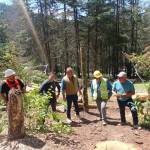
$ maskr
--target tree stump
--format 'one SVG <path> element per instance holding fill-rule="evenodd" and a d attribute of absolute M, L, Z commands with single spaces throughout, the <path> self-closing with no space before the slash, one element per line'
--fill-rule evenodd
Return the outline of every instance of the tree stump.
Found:
<path fill-rule="evenodd" d="M 13 140 L 21 138 L 23 138 L 25 134 L 24 127 L 24 120 L 23 103 L 23 96 L 21 92 L 22 91 L 20 91 L 16 89 L 12 89 L 9 91 L 8 98 L 8 103 L 7 107 L 8 113 L 8 140 Z"/>

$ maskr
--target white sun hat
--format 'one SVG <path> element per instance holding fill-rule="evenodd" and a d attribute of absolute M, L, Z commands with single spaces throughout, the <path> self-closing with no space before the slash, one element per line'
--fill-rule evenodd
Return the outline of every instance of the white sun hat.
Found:
<path fill-rule="evenodd" d="M 8 77 L 16 74 L 14 70 L 10 69 L 8 69 L 4 71 L 5 76 L 3 77 Z"/>
<path fill-rule="evenodd" d="M 121 77 L 127 77 L 127 76 L 126 72 L 122 72 L 124 71 L 121 72 L 116 76 Z"/>

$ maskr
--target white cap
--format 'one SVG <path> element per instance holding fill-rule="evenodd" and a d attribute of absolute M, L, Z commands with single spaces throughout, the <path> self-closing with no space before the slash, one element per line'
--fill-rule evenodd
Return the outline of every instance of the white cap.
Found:
<path fill-rule="evenodd" d="M 127 77 L 127 76 L 126 72 L 122 72 L 124 71 L 121 72 L 116 76 L 121 77 Z"/>
<path fill-rule="evenodd" d="M 6 75 L 3 77 L 8 77 L 14 75 L 15 75 L 15 71 L 11 69 L 6 69 L 8 70 L 5 70 L 4 74 Z"/>

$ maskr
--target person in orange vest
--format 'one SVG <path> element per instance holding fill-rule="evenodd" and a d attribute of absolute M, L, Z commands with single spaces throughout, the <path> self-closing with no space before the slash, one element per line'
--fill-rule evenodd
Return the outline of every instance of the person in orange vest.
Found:
<path fill-rule="evenodd" d="M 5 73 L 4 78 L 5 76 L 6 80 L 2 82 L 0 92 L 2 98 L 3 98 L 5 103 L 7 104 L 8 102 L 8 97 L 9 91 L 13 88 L 14 88 L 22 92 L 25 92 L 25 86 L 23 82 L 19 79 L 16 79 L 16 75 L 15 71 L 11 69 L 7 69 L 6 71 L 5 69 L 4 75 Z"/>
<path fill-rule="evenodd" d="M 107 124 L 106 115 L 106 105 L 108 100 L 112 94 L 112 87 L 110 82 L 105 78 L 103 78 L 103 76 L 101 72 L 97 70 L 93 73 L 95 80 L 94 78 L 91 82 L 91 95 L 94 101 L 95 99 L 97 106 L 100 113 L 100 120 L 102 120 L 103 125 L 106 125 Z"/>

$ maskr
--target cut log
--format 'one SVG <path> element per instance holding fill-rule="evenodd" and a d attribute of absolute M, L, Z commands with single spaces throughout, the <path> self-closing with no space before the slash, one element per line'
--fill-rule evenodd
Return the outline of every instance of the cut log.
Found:
<path fill-rule="evenodd" d="M 23 103 L 23 97 L 21 92 L 15 89 L 11 89 L 8 96 L 8 108 L 7 106 L 8 110 L 8 140 L 13 140 L 21 138 L 23 138 L 25 134 L 24 127 L 24 120 Z"/>

